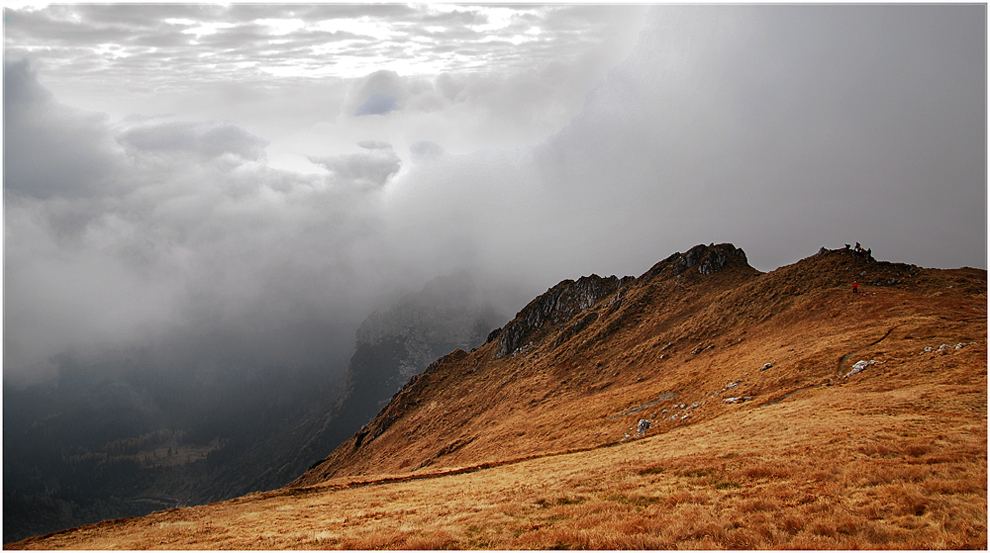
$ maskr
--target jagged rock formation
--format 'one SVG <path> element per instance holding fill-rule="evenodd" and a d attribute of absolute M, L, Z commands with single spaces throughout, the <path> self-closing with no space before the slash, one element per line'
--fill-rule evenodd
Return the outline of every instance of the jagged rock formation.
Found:
<path fill-rule="evenodd" d="M 622 288 L 637 280 L 629 275 L 620 279 L 613 276 L 606 278 L 592 275 L 575 281 L 566 280 L 553 287 L 530 303 L 505 328 L 491 332 L 487 341 L 498 340 L 494 358 L 501 358 L 519 350 L 529 338 L 546 325 L 555 325 L 568 322 L 593 306 L 601 299 L 614 294 L 606 306 L 608 314 L 616 311 L 622 304 Z M 665 274 L 680 275 L 686 271 L 697 267 L 696 272 L 702 275 L 710 275 L 722 269 L 730 260 L 737 265 L 749 267 L 744 251 L 729 244 L 698 245 L 683 254 L 676 252 L 652 268 L 640 280 L 649 280 Z M 563 331 L 555 342 L 558 346 L 569 337 L 581 331 L 598 318 L 599 313 L 590 313 Z"/>
<path fill-rule="evenodd" d="M 488 336 L 489 342 L 497 337 L 498 343 L 494 358 L 498 359 L 515 352 L 519 350 L 527 339 L 546 325 L 554 325 L 568 322 L 592 306 L 600 299 L 616 292 L 622 285 L 631 281 L 632 277 L 621 279 L 614 277 L 602 278 L 596 275 L 581 277 L 578 281 L 566 280 L 555 286 L 526 306 L 505 328 Z M 598 314 L 594 314 L 589 318 L 584 318 L 568 330 L 572 334 L 587 326 Z"/>

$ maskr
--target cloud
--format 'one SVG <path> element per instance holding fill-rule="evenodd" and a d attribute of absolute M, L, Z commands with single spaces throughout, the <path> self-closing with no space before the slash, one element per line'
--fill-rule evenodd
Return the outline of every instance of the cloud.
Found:
<path fill-rule="evenodd" d="M 156 340 L 186 343 L 179 335 L 225 335 L 218 357 L 284 345 L 290 329 L 333 329 L 335 344 L 348 344 L 359 321 L 394 294 L 460 269 L 523 290 L 500 305 L 508 313 L 561 279 L 587 274 L 640 274 L 659 259 L 697 243 L 731 241 L 746 249 L 752 263 L 765 271 L 828 247 L 859 240 L 880 258 L 943 267 L 985 264 L 985 19 L 979 6 L 662 6 L 651 9 L 634 47 L 624 51 L 621 40 L 565 58 L 555 44 L 524 43 L 516 53 L 493 44 L 493 61 L 479 42 L 457 42 L 443 55 L 473 57 L 517 68 L 534 52 L 526 71 L 438 70 L 430 75 L 405 75 L 386 68 L 355 79 L 251 81 L 242 75 L 221 87 L 224 71 L 212 75 L 196 65 L 178 67 L 175 75 L 196 75 L 190 88 L 152 104 L 163 112 L 116 122 L 57 103 L 26 62 L 6 63 L 5 190 L 5 369 L 38 370 L 63 350 Z M 615 25 L 630 20 L 599 6 L 521 9 L 506 13 L 448 7 L 410 15 L 416 33 L 439 37 L 431 48 L 443 50 L 445 37 L 508 30 L 579 43 L 596 16 Z M 272 28 L 248 20 L 309 17 L 252 6 L 161 12 L 193 20 L 235 23 L 249 42 Z M 271 165 L 272 151 L 305 156 L 323 171 L 306 175 Z M 44 33 L 74 28 L 71 5 L 35 16 Z M 373 94 L 389 94 L 397 107 L 383 116 L 354 116 Z M 139 14 L 98 7 L 114 14 L 117 27 L 142 36 Z M 410 14 L 407 7 L 387 6 L 373 22 L 400 33 L 390 9 Z M 361 7 L 344 6 L 314 13 L 360 18 Z M 285 359 L 313 364 L 315 350 L 302 348 Z M 314 38 L 302 29 L 282 36 L 301 44 Z M 214 45 L 235 36 L 218 26 Z M 318 332 L 306 332 L 306 348 L 315 348 Z M 54 143 L 62 153 L 58 158 L 43 155 Z M 68 48 L 68 34 L 52 44 Z"/>
<path fill-rule="evenodd" d="M 412 166 L 387 194 L 385 220 L 410 243 L 408 255 L 445 267 L 441 253 L 507 278 L 512 271 L 548 285 L 580 274 L 639 274 L 666 254 L 696 243 L 731 241 L 748 250 L 755 266 L 768 271 L 816 251 L 818 247 L 859 240 L 884 258 L 930 266 L 985 265 L 984 63 L 973 48 L 982 42 L 981 23 L 965 11 L 867 9 L 704 6 L 656 8 L 635 50 L 592 89 L 580 113 L 543 143 L 513 151 L 451 155 Z M 479 82 L 436 79 L 447 98 L 470 98 Z M 933 33 L 925 18 L 941 20 L 945 33 Z"/>
<path fill-rule="evenodd" d="M 421 162 L 436 159 L 445 154 L 445 149 L 437 143 L 430 141 L 418 141 L 410 146 L 410 152 L 413 162 Z"/>
<path fill-rule="evenodd" d="M 537 150 L 535 163 L 543 182 L 565 201 L 564 213 L 594 213 L 602 225 L 588 225 L 574 238 L 587 241 L 589 256 L 620 257 L 626 244 L 638 248 L 639 240 L 624 237 L 656 236 L 654 243 L 663 250 L 684 249 L 675 244 L 731 240 L 747 249 L 758 268 L 771 269 L 812 252 L 816 246 L 860 240 L 887 258 L 926 265 L 985 264 L 984 83 L 985 63 L 973 48 L 986 33 L 973 10 L 877 7 L 703 7 L 656 7 L 638 47 L 593 90 L 583 112 Z M 927 22 L 940 20 L 939 32 Z"/>
<path fill-rule="evenodd" d="M 118 135 L 118 140 L 141 150 L 153 151 L 194 152 L 210 157 L 215 157 L 228 153 L 252 160 L 256 160 L 262 156 L 268 141 L 252 135 L 230 122 L 219 121 L 201 122 L 167 121 L 162 122 L 154 120 L 128 128 Z"/>
<path fill-rule="evenodd" d="M 358 144 L 369 151 L 353 154 L 343 154 L 332 156 L 309 156 L 310 161 L 327 169 L 336 181 L 352 183 L 359 186 L 376 187 L 381 187 L 394 175 L 398 172 L 401 166 L 401 161 L 389 144 L 377 141 L 364 141 Z"/>
<path fill-rule="evenodd" d="M 112 173 L 112 167 L 119 162 L 121 151 L 108 137 L 109 123 L 103 116 L 85 113 L 57 103 L 49 92 L 38 84 L 35 74 L 26 60 L 14 61 L 7 59 L 4 64 L 4 148 L 4 185 L 7 192 L 16 196 L 80 198 L 100 193 Z"/>
<path fill-rule="evenodd" d="M 324 339 L 345 350 L 370 301 L 391 277 L 364 275 L 365 269 L 381 264 L 373 245 L 379 225 L 376 191 L 399 169 L 400 161 L 388 144 L 368 142 L 363 154 L 328 156 L 322 160 L 330 175 L 305 175 L 272 169 L 265 164 L 264 141 L 225 121 L 193 123 L 158 117 L 133 118 L 119 125 L 57 104 L 34 78 L 27 63 L 7 65 L 8 82 L 21 88 L 7 98 L 6 132 L 17 139 L 6 141 L 5 256 L 5 377 L 50 376 L 58 354 L 68 351 L 87 352 L 164 339 L 191 328 L 237 336 L 256 343 L 258 335 L 285 341 L 279 329 L 292 328 L 307 320 L 344 334 Z M 65 148 L 52 158 L 30 152 L 50 142 Z M 231 355 L 247 344 L 230 338 L 225 342 Z M 294 357 L 316 362 L 309 351 L 287 355 L 287 364 Z"/>
<path fill-rule="evenodd" d="M 398 109 L 398 101 L 396 97 L 385 93 L 373 92 L 367 96 L 367 99 L 359 106 L 355 112 L 355 116 L 372 115 L 383 115 Z"/>

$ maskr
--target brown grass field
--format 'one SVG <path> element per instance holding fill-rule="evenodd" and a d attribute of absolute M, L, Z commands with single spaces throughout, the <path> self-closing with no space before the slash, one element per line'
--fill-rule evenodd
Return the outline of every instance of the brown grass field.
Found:
<path fill-rule="evenodd" d="M 832 252 L 763 275 L 745 266 L 730 266 L 715 275 L 688 275 L 672 287 L 673 274 L 638 280 L 625 290 L 621 309 L 609 310 L 606 297 L 587 310 L 601 315 L 570 333 L 574 319 L 549 325 L 526 339 L 533 345 L 495 361 L 494 341 L 473 352 L 456 352 L 403 389 L 362 432 L 289 487 L 217 503 L 90 525 L 9 544 L 5 548 L 136 549 L 642 549 L 987 549 L 987 401 L 986 272 L 974 269 L 909 271 L 905 266 L 869 262 Z M 845 276 L 860 271 L 899 273 L 906 285 L 862 287 L 862 294 L 851 295 Z M 862 360 L 876 362 L 849 376 L 853 364 Z M 637 436 L 638 420 L 651 420 L 651 428 Z"/>

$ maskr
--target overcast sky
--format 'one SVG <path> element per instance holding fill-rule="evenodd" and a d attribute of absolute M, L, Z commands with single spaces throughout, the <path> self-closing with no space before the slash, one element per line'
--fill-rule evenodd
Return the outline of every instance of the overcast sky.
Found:
<path fill-rule="evenodd" d="M 659 260 L 700 243 L 733 242 L 763 271 L 858 240 L 878 258 L 933 267 L 986 266 L 986 9 L 984 5 L 667 6 L 508 5 L 503 7 L 366 5 L 55 5 L 4 10 L 4 377 L 44 378 L 56 373 L 53 355 L 158 339 L 178 329 L 229 327 L 274 336 L 288 328 L 350 329 L 399 290 L 416 290 L 433 277 L 465 269 L 510 309 L 561 280 L 589 274 L 639 275 Z"/>

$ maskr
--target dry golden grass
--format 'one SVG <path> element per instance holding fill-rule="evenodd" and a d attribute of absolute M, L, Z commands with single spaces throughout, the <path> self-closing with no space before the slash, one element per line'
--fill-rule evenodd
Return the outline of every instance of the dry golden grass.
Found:
<path fill-rule="evenodd" d="M 99 524 L 16 544 L 23 547 L 92 549 L 201 548 L 270 549 L 512 549 L 523 548 L 648 549 L 857 548 L 964 549 L 986 547 L 986 420 L 982 413 L 878 414 L 863 408 L 833 408 L 836 398 L 857 406 L 887 403 L 888 392 L 832 387 L 810 391 L 804 398 L 738 413 L 729 425 L 718 419 L 616 446 L 533 459 L 474 472 L 381 484 L 282 490 L 199 507 L 155 513 L 147 517 Z M 900 390 L 899 398 L 923 396 L 924 390 Z"/>
<path fill-rule="evenodd" d="M 458 549 L 584 548 L 589 549 L 962 549 L 987 548 L 987 363 L 985 270 L 922 271 L 914 283 L 898 288 L 864 287 L 854 298 L 839 281 L 847 274 L 842 256 L 805 260 L 762 276 L 745 269 L 716 278 L 683 278 L 675 291 L 663 279 L 644 283 L 623 296 L 627 311 L 607 312 L 600 301 L 601 317 L 558 347 L 552 345 L 561 329 L 550 328 L 521 355 L 492 360 L 492 343 L 472 353 L 457 352 L 402 391 L 370 425 L 292 487 L 214 504 L 93 525 L 6 545 L 13 548 Z M 641 417 L 656 423 L 642 438 L 627 435 Z M 878 361 L 856 376 L 842 378 L 857 360 Z M 630 321 L 601 341 L 592 338 L 618 321 Z M 743 403 L 724 403 L 728 396 L 753 398 Z M 673 420 L 663 410 L 691 416 Z M 935 350 L 942 343 L 964 347 Z"/>

